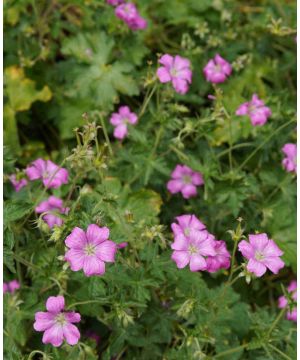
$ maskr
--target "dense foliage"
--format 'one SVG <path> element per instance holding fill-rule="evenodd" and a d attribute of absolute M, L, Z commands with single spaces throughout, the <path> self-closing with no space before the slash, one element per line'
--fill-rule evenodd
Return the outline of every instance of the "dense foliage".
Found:
<path fill-rule="evenodd" d="M 286 308 L 278 309 L 278 298 L 284 294 L 292 308 L 293 302 L 286 289 L 296 273 L 296 173 L 284 170 L 282 147 L 287 143 L 296 143 L 296 5 L 294 1 L 268 0 L 143 0 L 135 1 L 141 15 L 148 22 L 145 29 L 133 30 L 115 15 L 114 7 L 101 0 L 4 0 L 4 145 L 4 282 L 18 280 L 20 287 L 4 294 L 4 358 L 9 359 L 90 359 L 179 359 L 296 359 L 296 325 L 285 317 Z M 195 214 L 217 239 L 223 239 L 232 255 L 230 268 L 211 273 L 205 271 L 191 272 L 189 268 L 179 269 L 171 258 L 173 236 L 170 226 L 178 215 Z M 67 248 L 64 240 L 76 226 L 85 231 L 90 224 L 109 227 L 111 240 L 120 245 L 113 264 L 107 262 L 105 275 L 86 277 L 83 271 L 74 272 L 64 258 Z M 64 295 L 66 309 L 80 313 L 82 319 L 77 325 L 82 335 L 78 344 L 56 347 L 42 344 L 42 334 L 33 329 L 36 311 L 44 311 L 47 298 Z M 268 234 L 283 252 L 284 267 L 278 274 L 266 273 L 261 277 L 250 276 L 244 267 L 246 260 L 237 249 L 238 242 L 257 232 Z M 162 54 L 179 55 L 191 61 L 192 82 L 186 94 L 178 94 L 170 83 L 161 83 L 156 74 Z M 197 196 L 188 198 L 168 192 L 167 185 L 176 164 L 183 164 L 202 174 L 204 185 L 197 188 Z M 48 186 L 40 180 L 29 181 L 25 168 L 38 158 L 47 159 L 68 170 L 68 180 L 57 186 Z M 263 126 L 253 126 L 248 116 L 236 116 L 236 109 L 249 100 L 256 93 L 272 111 L 272 115 Z M 232 65 L 232 74 L 222 84 L 213 84 L 205 80 L 203 68 L 218 53 Z M 123 104 L 137 115 L 138 121 L 127 124 L 127 137 L 120 141 L 114 137 L 110 118 Z M 59 225 L 50 229 L 45 220 L 45 210 L 36 210 L 37 206 L 51 195 L 62 199 Z M 15 191 L 10 174 L 18 180 L 27 178 L 22 188 Z"/>

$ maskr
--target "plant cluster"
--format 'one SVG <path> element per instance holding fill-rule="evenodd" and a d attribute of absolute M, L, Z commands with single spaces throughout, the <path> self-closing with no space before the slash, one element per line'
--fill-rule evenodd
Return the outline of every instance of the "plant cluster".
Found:
<path fill-rule="evenodd" d="M 142 0 L 134 2 L 122 0 L 51 0 L 45 3 L 32 0 L 6 0 L 4 4 L 5 40 L 4 49 L 4 144 L 4 357 L 13 360 L 81 360 L 160 359 L 166 360 L 221 359 L 295 359 L 297 310 L 296 251 L 296 76 L 295 3 L 269 0 L 245 3 L 234 0 Z"/>

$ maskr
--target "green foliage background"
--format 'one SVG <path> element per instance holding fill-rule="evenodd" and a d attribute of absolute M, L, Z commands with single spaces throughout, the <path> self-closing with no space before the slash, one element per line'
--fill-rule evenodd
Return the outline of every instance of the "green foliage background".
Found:
<path fill-rule="evenodd" d="M 22 285 L 17 295 L 5 297 L 4 357 L 8 359 L 119 359 L 296 359 L 295 325 L 283 319 L 270 329 L 278 313 L 277 299 L 296 272 L 296 196 L 295 177 L 282 169 L 281 147 L 288 142 L 296 142 L 296 2 L 280 0 L 140 0 L 135 3 L 148 22 L 146 31 L 131 32 L 114 14 L 113 8 L 100 0 L 17 0 L 4 0 L 4 167 L 5 177 L 39 157 L 50 158 L 70 170 L 70 184 L 51 192 L 65 199 L 71 210 L 62 228 L 49 232 L 33 212 L 34 206 L 47 196 L 37 181 L 16 194 L 9 181 L 5 181 L 4 248 L 4 281 L 18 277 Z M 236 219 L 242 216 L 244 233 L 265 232 L 276 241 L 285 254 L 283 258 L 287 266 L 277 275 L 268 274 L 247 285 L 243 279 L 226 288 L 228 272 L 222 270 L 216 274 L 192 273 L 187 269 L 178 270 L 170 258 L 170 224 L 175 217 L 184 213 L 195 213 L 219 239 L 224 239 L 231 251 L 234 245 L 227 231 L 236 228 Z M 103 277 L 86 278 L 81 272 L 75 273 L 66 268 L 61 258 L 64 253 L 64 240 L 74 226 L 86 227 L 90 223 L 110 226 L 112 239 L 118 243 L 127 241 L 130 246 L 118 252 L 116 263 L 110 266 Z M 80 344 L 74 347 L 65 345 L 58 349 L 41 344 L 41 334 L 33 331 L 34 312 L 44 310 L 46 297 L 63 293 L 69 306 L 73 304 L 82 315 Z M 170 86 L 159 84 L 155 76 L 158 56 L 165 53 L 179 54 L 192 60 L 193 82 L 189 92 L 183 96 L 177 95 Z M 183 163 L 204 174 L 205 185 L 196 198 L 187 200 L 168 194 L 165 186 L 176 163 Z M 252 127 L 248 119 L 233 115 L 239 104 L 249 99 L 256 92 L 272 108 L 273 116 L 264 127 Z M 140 116 L 137 126 L 129 128 L 129 137 L 121 144 L 113 139 L 109 116 L 120 105 L 127 105 Z M 233 74 L 225 83 L 215 88 L 205 81 L 202 72 L 204 66 L 217 52 L 233 64 Z M 102 337 L 99 347 L 84 334 L 91 328 Z M 77 127 L 84 130 L 84 139 L 78 145 L 74 131 Z M 217 101 L 208 100 L 207 94 L 217 95 Z M 105 138 L 105 127 L 108 131 L 109 144 Z M 100 126 L 97 133 L 93 123 Z"/>

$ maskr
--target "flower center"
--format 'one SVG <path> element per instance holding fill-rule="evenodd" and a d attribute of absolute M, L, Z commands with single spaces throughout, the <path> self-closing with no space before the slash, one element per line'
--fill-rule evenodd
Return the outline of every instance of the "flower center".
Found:
<path fill-rule="evenodd" d="M 55 322 L 61 325 L 65 325 L 67 322 L 65 318 L 65 317 L 64 313 L 59 313 L 55 318 Z"/>
<path fill-rule="evenodd" d="M 184 229 L 184 234 L 185 236 L 189 236 L 190 234 L 190 230 L 188 227 Z"/>
<path fill-rule="evenodd" d="M 171 76 L 176 77 L 178 74 L 177 70 L 175 68 L 171 68 L 170 72 Z"/>
<path fill-rule="evenodd" d="M 222 72 L 222 67 L 218 64 L 216 65 L 215 66 L 215 71 L 218 72 Z"/>
<path fill-rule="evenodd" d="M 263 260 L 264 259 L 264 255 L 262 253 L 258 252 L 256 252 L 255 255 L 255 259 L 259 261 Z"/>
<path fill-rule="evenodd" d="M 186 184 L 190 184 L 192 181 L 191 176 L 187 175 L 184 175 L 182 178 L 183 183 Z"/>
<path fill-rule="evenodd" d="M 91 244 L 87 244 L 84 249 L 85 254 L 89 256 L 94 255 L 95 253 L 95 246 Z"/>
<path fill-rule="evenodd" d="M 188 249 L 188 250 L 191 255 L 194 254 L 198 253 L 198 250 L 196 246 L 192 245 L 190 245 Z"/>

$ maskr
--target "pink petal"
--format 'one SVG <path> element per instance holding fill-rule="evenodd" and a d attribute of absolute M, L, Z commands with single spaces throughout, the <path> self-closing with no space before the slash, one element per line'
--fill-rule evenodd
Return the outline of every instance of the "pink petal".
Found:
<path fill-rule="evenodd" d="M 138 119 L 137 115 L 134 113 L 130 113 L 130 116 L 129 114 L 128 119 L 129 123 L 133 125 L 137 123 Z"/>
<path fill-rule="evenodd" d="M 99 275 L 103 275 L 105 272 L 105 263 L 102 261 L 96 256 L 87 256 L 84 261 L 83 268 L 83 270 L 86 276 Z"/>
<path fill-rule="evenodd" d="M 285 265 L 284 262 L 278 257 L 274 256 L 276 257 L 268 257 L 263 259 L 262 262 L 269 270 L 275 274 L 277 274 L 281 268 L 282 269 Z"/>
<path fill-rule="evenodd" d="M 174 60 L 174 64 L 173 66 L 177 71 L 181 70 L 185 68 L 189 68 L 191 64 L 189 60 L 178 55 L 176 55 Z"/>
<path fill-rule="evenodd" d="M 54 321 L 55 315 L 51 313 L 47 312 L 37 312 L 35 315 L 35 321 L 33 325 L 34 329 L 37 331 L 43 331 L 53 326 L 54 325 Z"/>
<path fill-rule="evenodd" d="M 35 208 L 35 212 L 38 213 L 42 213 L 47 211 L 50 210 L 49 203 L 48 205 L 48 200 L 42 202 Z"/>
<path fill-rule="evenodd" d="M 176 92 L 180 94 L 185 94 L 187 93 L 189 88 L 188 83 L 185 79 L 175 78 L 172 79 L 172 84 Z"/>
<path fill-rule="evenodd" d="M 170 70 L 172 68 L 173 64 L 173 57 L 171 55 L 167 54 L 163 55 L 159 60 L 159 63 L 163 65 L 168 69 Z"/>
<path fill-rule="evenodd" d="M 187 199 L 191 197 L 193 197 L 197 195 L 197 190 L 196 186 L 195 186 L 191 184 L 185 184 L 181 190 L 183 197 Z"/>
<path fill-rule="evenodd" d="M 183 228 L 176 223 L 172 223 L 171 226 L 172 231 L 174 235 L 178 235 L 182 234 Z"/>
<path fill-rule="evenodd" d="M 128 133 L 127 126 L 126 124 L 121 124 L 116 127 L 115 126 L 114 133 L 114 137 L 121 140 L 125 137 L 126 137 L 127 133 Z"/>
<path fill-rule="evenodd" d="M 186 251 L 174 251 L 171 257 L 172 260 L 175 261 L 178 268 L 183 268 L 188 264 L 190 260 L 190 256 L 188 252 Z"/>
<path fill-rule="evenodd" d="M 286 307 L 288 303 L 287 299 L 283 296 L 280 296 L 278 300 L 278 307 L 280 308 L 284 308 Z"/>
<path fill-rule="evenodd" d="M 115 260 L 115 256 L 117 249 L 117 245 L 112 241 L 105 241 L 100 244 L 96 246 L 96 254 L 99 259 L 106 262 L 114 262 Z"/>
<path fill-rule="evenodd" d="M 95 245 L 99 244 L 108 239 L 109 235 L 109 229 L 106 227 L 100 227 L 95 224 L 90 224 L 87 229 L 86 236 L 88 240 L 88 242 L 93 244 Z"/>
<path fill-rule="evenodd" d="M 61 325 L 55 324 L 57 325 L 54 325 L 45 331 L 42 340 L 42 342 L 45 344 L 49 343 L 56 347 L 58 347 L 62 344 L 63 340 L 63 328 Z"/>
<path fill-rule="evenodd" d="M 79 227 L 75 227 L 72 231 L 70 235 L 65 239 L 65 244 L 70 248 L 81 249 L 86 245 L 87 241 L 85 232 L 80 228 Z"/>
<path fill-rule="evenodd" d="M 250 243 L 256 251 L 260 251 L 261 253 L 268 243 L 269 239 L 268 240 L 267 234 L 263 233 L 261 234 L 250 234 L 249 237 L 249 241 Z"/>
<path fill-rule="evenodd" d="M 194 172 L 192 176 L 192 183 L 195 185 L 200 186 L 198 185 L 203 185 L 204 183 L 204 181 L 201 173 L 195 172 Z"/>
<path fill-rule="evenodd" d="M 241 104 L 237 110 L 236 111 L 236 115 L 241 116 L 247 115 L 248 113 L 248 106 L 249 106 L 248 102 Z"/>
<path fill-rule="evenodd" d="M 117 126 L 121 124 L 123 120 L 122 120 L 121 116 L 117 113 L 113 113 L 110 119 L 110 123 L 115 126 Z"/>
<path fill-rule="evenodd" d="M 282 148 L 283 153 L 290 158 L 294 159 L 297 155 L 297 146 L 295 144 L 291 143 L 286 143 L 288 144 L 285 144 Z"/>
<path fill-rule="evenodd" d="M 171 81 L 171 76 L 168 70 L 164 67 L 159 67 L 156 72 L 157 76 L 159 79 L 161 83 L 165 83 Z"/>
<path fill-rule="evenodd" d="M 262 263 L 255 260 L 251 258 L 248 263 L 247 266 L 248 271 L 254 273 L 257 277 L 261 277 L 266 271 L 267 270 L 266 266 Z"/>
<path fill-rule="evenodd" d="M 269 240 L 267 245 L 265 247 L 263 251 L 263 255 L 266 257 L 278 256 L 282 256 L 283 254 L 283 253 L 273 240 Z"/>
<path fill-rule="evenodd" d="M 120 106 L 118 111 L 122 118 L 123 119 L 128 117 L 129 115 L 130 117 L 131 112 L 129 107 L 127 106 Z"/>
<path fill-rule="evenodd" d="M 51 313 L 56 314 L 60 312 L 64 309 L 65 304 L 64 297 L 62 296 L 52 296 L 47 299 L 46 306 L 47 311 L 48 311 Z"/>
<path fill-rule="evenodd" d="M 73 345 L 77 344 L 80 338 L 80 333 L 77 327 L 70 323 L 63 326 L 63 334 L 66 340 L 69 345 Z"/>
<path fill-rule="evenodd" d="M 207 239 L 202 242 L 198 244 L 197 244 L 199 249 L 199 253 L 204 256 L 215 256 L 216 254 L 215 248 L 214 245 L 214 241 L 212 240 L 208 237 Z"/>
<path fill-rule="evenodd" d="M 204 258 L 200 255 L 195 254 L 191 256 L 190 263 L 190 270 L 194 272 L 197 271 L 201 270 L 205 270 L 206 268 L 206 262 Z"/>
<path fill-rule="evenodd" d="M 72 271 L 78 271 L 82 269 L 83 268 L 84 260 L 86 256 L 83 250 L 81 249 L 72 248 L 66 252 L 65 256 L 65 260 L 69 262 L 70 263 L 70 267 Z"/>
<path fill-rule="evenodd" d="M 80 314 L 73 311 L 71 312 L 65 312 L 64 314 L 66 321 L 72 323 L 76 323 L 80 322 L 81 318 L 81 315 Z"/>
<path fill-rule="evenodd" d="M 175 241 L 171 244 L 171 248 L 174 250 L 183 251 L 181 250 L 187 251 L 188 249 L 189 242 L 188 241 L 183 234 L 180 234 L 175 237 Z"/>
<path fill-rule="evenodd" d="M 181 180 L 171 180 L 167 183 L 167 187 L 168 191 L 172 194 L 178 193 L 182 189 L 183 185 Z"/>
<path fill-rule="evenodd" d="M 255 256 L 255 251 L 251 244 L 244 240 L 242 240 L 238 245 L 238 249 L 242 254 L 245 258 L 249 259 Z"/>

